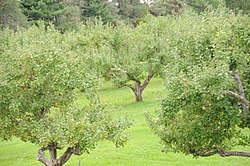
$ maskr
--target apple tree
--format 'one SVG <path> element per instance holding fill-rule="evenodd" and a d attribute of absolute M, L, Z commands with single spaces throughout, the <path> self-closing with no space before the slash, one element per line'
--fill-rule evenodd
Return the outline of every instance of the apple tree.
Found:
<path fill-rule="evenodd" d="M 0 134 L 0 138 L 4 140 L 10 140 L 14 137 L 20 138 L 23 141 L 28 141 L 41 147 L 38 151 L 37 160 L 48 166 L 60 166 L 66 163 L 73 154 L 80 155 L 95 148 L 98 142 L 102 140 L 109 140 L 115 143 L 116 146 L 123 146 L 127 139 L 127 135 L 124 130 L 129 127 L 130 123 L 126 120 L 121 118 L 117 119 L 113 118 L 113 114 L 102 105 L 96 95 L 94 81 L 90 81 L 86 70 L 82 68 L 76 60 L 74 50 L 68 48 L 67 38 L 53 28 L 48 27 L 45 32 L 45 28 L 33 27 L 25 31 L 21 31 L 13 33 L 2 31 L 1 35 L 7 32 L 9 36 L 3 35 L 8 42 L 3 43 L 0 60 L 0 111 L 0 125 L 1 129 Z M 75 99 L 80 88 L 83 88 L 85 94 L 89 100 L 82 108 L 76 105 Z M 57 156 L 57 152 L 60 148 L 65 151 L 61 156 Z M 46 158 L 45 151 L 49 151 L 50 159 Z"/>
<path fill-rule="evenodd" d="M 166 78 L 165 82 L 166 94 L 165 98 L 162 102 L 162 106 L 158 113 L 158 118 L 154 120 L 151 116 L 147 116 L 149 124 L 154 131 L 161 139 L 166 151 L 181 152 L 187 154 L 192 154 L 197 157 L 199 156 L 203 157 L 218 154 L 223 157 L 228 156 L 239 156 L 250 157 L 250 152 L 232 151 L 229 150 L 238 145 L 250 146 L 250 140 L 249 132 L 250 122 L 249 107 L 250 101 L 249 77 L 250 59 L 250 47 L 249 36 L 250 32 L 248 16 L 235 15 L 225 11 L 214 11 L 199 15 L 184 15 L 174 20 L 175 24 L 171 24 L 173 31 L 175 37 L 171 38 L 170 43 L 172 50 L 171 58 L 172 62 L 166 68 Z"/>
<path fill-rule="evenodd" d="M 100 66 L 99 73 L 106 78 L 109 78 L 117 87 L 129 87 L 133 92 L 135 96 L 135 100 L 139 102 L 143 100 L 142 93 L 148 85 L 153 77 L 161 73 L 165 58 L 166 56 L 165 51 L 168 47 L 164 41 L 163 33 L 164 27 L 161 27 L 163 19 L 155 20 L 153 16 L 150 16 L 143 21 L 135 28 L 123 25 L 112 27 L 100 25 L 96 25 L 94 32 L 89 39 L 88 45 L 92 45 L 92 49 L 88 49 L 88 56 L 85 51 L 85 61 L 91 61 L 89 62 L 90 66 Z M 87 60 L 86 57 L 90 57 Z"/>

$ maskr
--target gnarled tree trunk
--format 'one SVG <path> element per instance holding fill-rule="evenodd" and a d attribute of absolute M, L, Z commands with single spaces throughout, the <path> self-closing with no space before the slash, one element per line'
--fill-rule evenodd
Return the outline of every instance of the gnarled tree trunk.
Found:
<path fill-rule="evenodd" d="M 141 102 L 142 100 L 142 91 L 143 91 L 140 84 L 142 83 L 139 81 L 135 81 L 135 87 L 132 89 L 135 95 L 136 102 Z"/>
<path fill-rule="evenodd" d="M 141 102 L 143 100 L 142 95 L 143 90 L 145 89 L 154 75 L 154 73 L 148 73 L 148 75 L 146 79 L 144 81 L 142 85 L 141 82 L 141 81 L 134 78 L 134 76 L 133 76 L 128 72 L 120 68 L 116 68 L 118 69 L 113 69 L 114 71 L 118 71 L 123 73 L 126 74 L 129 79 L 130 80 L 135 82 L 134 86 L 130 84 L 122 84 L 122 86 L 126 86 L 130 88 L 131 88 L 135 95 L 136 102 Z M 115 77 L 115 75 L 114 74 L 110 74 L 110 75 Z"/>
<path fill-rule="evenodd" d="M 38 153 L 37 160 L 44 164 L 46 166 L 62 166 L 69 160 L 72 155 L 72 154 L 79 155 L 80 155 L 79 149 L 76 147 L 69 148 L 61 155 L 59 159 L 57 159 L 57 149 L 61 149 L 57 147 L 56 144 L 52 144 L 45 148 L 40 148 L 38 151 Z M 49 160 L 45 157 L 44 152 L 46 150 L 48 150 L 50 154 L 50 160 Z"/>
<path fill-rule="evenodd" d="M 222 157 L 236 156 L 245 157 L 250 157 L 250 153 L 248 152 L 231 151 L 225 151 L 225 149 L 221 148 L 212 148 L 207 147 L 197 150 L 193 150 L 189 151 L 193 154 L 195 153 L 197 155 L 201 157 L 206 157 L 211 156 L 215 154 L 219 154 Z"/>
<path fill-rule="evenodd" d="M 142 94 L 143 91 L 147 86 L 154 75 L 153 73 L 149 73 L 147 77 L 144 81 L 142 85 L 141 86 L 141 81 L 137 80 L 134 80 L 135 84 L 134 87 L 131 85 L 128 86 L 131 88 L 135 95 L 136 102 L 140 102 L 143 101 Z"/>

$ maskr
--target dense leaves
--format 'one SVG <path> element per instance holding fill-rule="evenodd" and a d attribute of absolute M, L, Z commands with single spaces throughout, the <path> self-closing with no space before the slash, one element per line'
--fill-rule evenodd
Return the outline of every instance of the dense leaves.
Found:
<path fill-rule="evenodd" d="M 223 8 L 213 11 L 208 11 L 199 15 L 189 10 L 180 11 L 171 16 L 161 16 L 155 17 L 151 15 L 136 20 L 136 27 L 123 24 L 105 24 L 106 20 L 94 18 L 86 21 L 84 25 L 78 25 L 86 8 L 92 11 L 97 17 L 101 1 L 88 1 L 94 8 L 87 8 L 86 3 L 67 1 L 67 7 L 63 9 L 64 15 L 60 16 L 61 21 L 66 23 L 59 26 L 61 32 L 46 24 L 46 28 L 41 22 L 25 31 L 19 31 L 15 33 L 8 29 L 4 29 L 1 33 L 0 58 L 0 96 L 0 125 L 2 129 L 0 135 L 2 139 L 9 140 L 14 136 L 41 146 L 37 159 L 46 165 L 52 164 L 63 165 L 72 154 L 79 154 L 87 152 L 95 147 L 98 141 L 106 139 L 113 141 L 118 146 L 123 145 L 128 138 L 124 131 L 129 125 L 128 121 L 122 119 L 114 120 L 111 113 L 101 104 L 96 94 L 98 90 L 99 81 L 103 78 L 110 80 L 119 87 L 126 86 L 132 89 L 137 101 L 142 101 L 142 93 L 153 77 L 158 76 L 163 77 L 166 94 L 165 98 L 162 102 L 162 108 L 158 112 L 158 119 L 149 119 L 150 125 L 159 136 L 165 146 L 166 151 L 171 150 L 197 156 L 209 156 L 217 153 L 223 156 L 238 155 L 249 156 L 249 153 L 228 152 L 228 150 L 237 145 L 249 145 L 249 101 L 250 95 L 249 88 L 250 84 L 249 77 L 250 71 L 249 46 L 249 16 L 236 15 Z M 89 101 L 82 109 L 77 106 L 75 100 L 80 90 Z M 57 160 L 56 156 L 56 149 L 67 148 L 64 154 Z M 51 161 L 47 160 L 44 155 L 44 150 L 50 150 Z M 143 2 L 144 7 L 151 7 L 150 4 Z M 76 31 L 66 31 L 72 28 Z M 78 24 L 76 29 L 72 25 Z M 241 132 L 244 127 L 246 132 Z M 132 14 L 136 13 L 134 8 Z"/>
<path fill-rule="evenodd" d="M 247 100 L 249 95 L 248 80 L 244 73 L 248 73 L 249 63 L 249 25 L 247 27 L 248 17 L 238 16 L 225 12 L 213 12 L 198 16 L 194 15 L 190 17 L 182 16 L 175 20 L 171 27 L 174 31 L 175 38 L 171 38 L 170 44 L 173 50 L 170 55 L 171 59 L 170 63 L 166 68 L 166 78 L 165 85 L 167 94 L 165 99 L 162 102 L 162 108 L 158 113 L 159 119 L 155 121 L 151 119 L 150 124 L 159 136 L 165 146 L 166 151 L 172 150 L 198 156 L 209 156 L 217 153 L 223 156 L 235 155 L 235 153 L 229 153 L 225 151 L 236 145 L 249 145 L 249 135 L 242 133 L 240 128 L 245 127 L 249 128 L 249 106 L 243 98 Z M 242 98 L 232 95 L 233 93 L 240 94 Z M 243 84 L 239 85 L 242 80 Z"/>
<path fill-rule="evenodd" d="M 1 32 L 6 42 L 1 45 L 1 57 L 0 108 L 1 112 L 0 117 L 0 122 L 1 130 L 0 135 L 1 139 L 8 140 L 15 136 L 24 141 L 29 141 L 43 147 L 39 151 L 38 160 L 46 165 L 55 164 L 61 165 L 67 161 L 72 154 L 80 154 L 96 147 L 98 141 L 106 139 L 113 141 L 118 146 L 123 145 L 127 139 L 127 134 L 123 132 L 129 125 L 128 121 L 121 118 L 117 120 L 112 118 L 112 113 L 103 106 L 96 95 L 96 87 L 98 80 L 85 69 L 77 58 L 76 52 L 70 49 L 70 41 L 67 41 L 67 36 L 64 36 L 53 28 L 47 27 L 47 31 L 41 24 L 40 27 L 33 27 L 26 31 L 22 32 L 14 33 L 8 30 Z M 89 100 L 82 109 L 76 105 L 75 101 L 79 89 L 83 89 L 85 95 Z M 56 159 L 56 149 L 69 148 L 60 159 Z M 43 154 L 43 150 L 49 150 L 51 154 L 51 161 L 47 160 Z"/>

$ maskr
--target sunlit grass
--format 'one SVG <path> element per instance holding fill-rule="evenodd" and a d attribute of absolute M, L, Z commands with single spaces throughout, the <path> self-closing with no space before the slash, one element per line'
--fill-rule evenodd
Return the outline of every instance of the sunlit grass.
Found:
<path fill-rule="evenodd" d="M 136 103 L 132 91 L 128 88 L 117 88 L 112 86 L 110 82 L 106 82 L 100 92 L 100 97 L 102 102 L 107 104 L 107 107 L 112 107 L 115 111 L 115 116 L 119 115 L 124 116 L 128 115 L 129 119 L 133 120 L 133 125 L 130 129 L 130 138 L 125 147 L 115 148 L 115 145 L 107 141 L 102 142 L 89 154 L 85 154 L 81 156 L 74 156 L 68 161 L 67 166 L 77 166 L 80 159 L 81 165 L 92 166 L 111 166 L 115 165 L 134 166 L 159 165 L 160 166 L 165 165 L 170 166 L 174 165 L 178 166 L 180 165 L 187 166 L 185 165 L 218 166 L 247 166 L 250 162 L 250 158 L 236 157 L 231 157 L 223 158 L 216 155 L 211 157 L 194 159 L 191 155 L 186 156 L 186 155 L 175 153 L 170 153 L 166 154 L 161 152 L 161 146 L 159 142 L 159 138 L 155 135 L 152 132 L 147 125 L 145 120 L 144 113 L 147 112 L 154 113 L 159 107 L 159 98 L 163 92 L 161 79 L 155 77 L 143 93 L 144 101 L 140 103 Z M 24 143 L 17 139 L 15 139 L 9 142 L 0 142 L 0 166 L 29 166 L 42 165 L 36 159 L 38 147 L 29 143 Z M 237 149 L 248 151 L 250 151 L 250 147 L 238 147 Z M 80 104 L 86 101 L 80 98 L 77 102 Z"/>

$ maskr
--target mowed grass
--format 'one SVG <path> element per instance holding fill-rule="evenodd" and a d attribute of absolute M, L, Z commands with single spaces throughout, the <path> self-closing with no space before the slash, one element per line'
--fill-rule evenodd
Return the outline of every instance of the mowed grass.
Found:
<path fill-rule="evenodd" d="M 64 165 L 71 166 L 77 166 L 80 160 L 81 165 L 90 166 L 143 166 L 152 165 L 159 166 L 163 165 L 170 166 L 174 165 L 179 166 L 193 165 L 197 166 L 199 165 L 204 166 L 208 165 L 219 166 L 246 166 L 250 165 L 250 158 L 238 157 L 229 157 L 223 158 L 217 155 L 209 157 L 194 159 L 191 155 L 187 155 L 176 153 L 170 153 L 166 154 L 161 152 L 161 145 L 158 137 L 152 133 L 145 120 L 144 113 L 147 112 L 154 114 L 155 110 L 159 108 L 159 97 L 163 95 L 162 80 L 155 77 L 143 93 L 144 101 L 140 103 L 136 103 L 132 91 L 128 88 L 117 88 L 112 86 L 110 82 L 106 82 L 100 92 L 100 97 L 103 103 L 106 103 L 108 107 L 115 109 L 114 116 L 128 116 L 133 122 L 133 124 L 129 130 L 130 137 L 125 147 L 117 148 L 110 142 L 106 141 L 99 143 L 96 149 L 92 150 L 90 154 L 84 154 L 80 156 L 74 156 Z M 17 139 L 13 139 L 12 141 L 6 142 L 0 142 L 0 166 L 37 166 L 42 165 L 36 159 L 38 147 L 29 143 L 24 143 Z M 238 147 L 233 150 L 250 151 L 250 147 Z M 79 98 L 78 103 L 81 104 L 85 102 L 84 98 Z"/>

